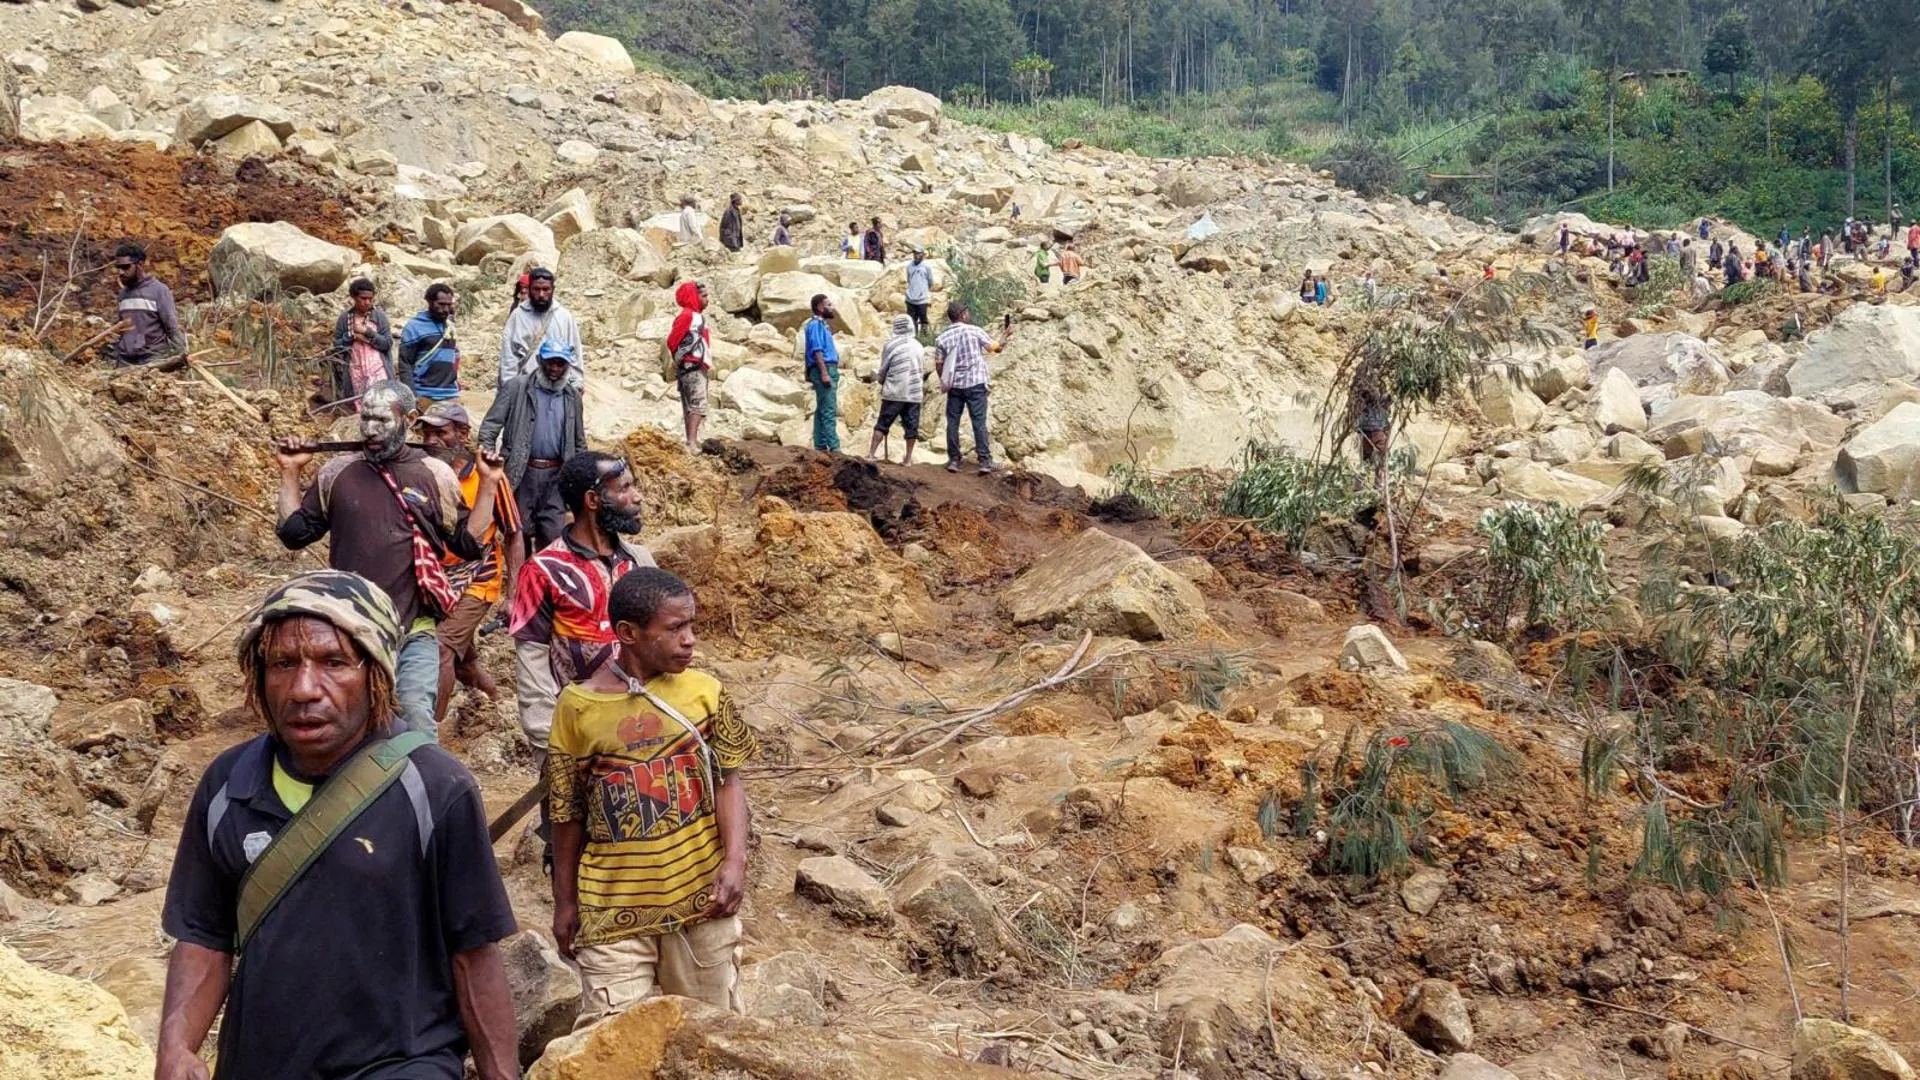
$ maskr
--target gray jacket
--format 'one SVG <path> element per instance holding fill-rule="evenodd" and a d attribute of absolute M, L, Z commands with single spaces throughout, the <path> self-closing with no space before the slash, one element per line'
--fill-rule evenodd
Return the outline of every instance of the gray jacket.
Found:
<path fill-rule="evenodd" d="M 507 479 L 518 490 L 527 469 L 531 454 L 535 408 L 532 398 L 536 377 L 531 375 L 512 381 L 500 390 L 480 427 L 478 441 L 479 448 L 491 453 L 496 439 L 500 439 Z M 584 432 L 582 395 L 580 388 L 570 380 L 563 387 L 564 439 L 562 462 L 587 449 Z"/>

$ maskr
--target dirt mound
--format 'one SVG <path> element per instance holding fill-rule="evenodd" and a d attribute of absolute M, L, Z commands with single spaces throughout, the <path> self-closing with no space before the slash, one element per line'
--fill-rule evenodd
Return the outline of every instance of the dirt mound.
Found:
<path fill-rule="evenodd" d="M 361 250 L 334 182 L 296 161 L 233 160 L 212 155 L 180 156 L 135 143 L 87 142 L 64 144 L 8 144 L 0 154 L 0 223 L 7 240 L 0 248 L 0 318 L 17 333 L 39 303 L 43 264 L 50 294 L 58 290 L 70 266 L 82 272 L 64 303 L 65 311 L 111 312 L 118 286 L 108 267 L 114 246 L 125 238 L 142 242 L 148 252 L 150 272 L 171 286 L 179 303 L 207 300 L 213 295 L 206 259 L 224 227 L 241 222 L 287 221 L 322 239 Z M 68 348 L 87 336 L 74 327 L 55 336 Z"/>
<path fill-rule="evenodd" d="M 154 1073 L 154 1054 L 129 1025 L 125 1010 L 113 995 L 92 984 L 46 971 L 31 965 L 10 948 L 0 944 L 0 1074 L 12 1080 L 143 1080 Z"/>

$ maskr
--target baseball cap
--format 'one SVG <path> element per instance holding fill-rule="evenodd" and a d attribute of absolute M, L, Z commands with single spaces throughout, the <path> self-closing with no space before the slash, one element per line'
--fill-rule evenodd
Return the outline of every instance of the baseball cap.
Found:
<path fill-rule="evenodd" d="M 417 422 L 437 427 L 456 424 L 472 428 L 470 416 L 463 406 L 455 402 L 442 401 L 433 403 L 422 413 Z"/>

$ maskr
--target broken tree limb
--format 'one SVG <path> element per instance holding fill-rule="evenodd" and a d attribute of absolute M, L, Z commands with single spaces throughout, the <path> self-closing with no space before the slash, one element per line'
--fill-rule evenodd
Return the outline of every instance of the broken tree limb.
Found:
<path fill-rule="evenodd" d="M 209 371 L 188 357 L 187 365 L 206 382 L 213 387 L 257 423 L 265 423 L 265 418 L 256 407 L 244 399 Z"/>
<path fill-rule="evenodd" d="M 1035 694 L 1060 686 L 1089 674 L 1114 654 L 1103 655 L 1084 665 L 1079 664 L 1092 643 L 1093 634 L 1088 630 L 1070 657 L 1053 675 L 973 712 L 946 718 L 922 725 L 902 735 L 887 747 L 884 763 L 895 763 L 917 759 L 944 747 L 957 740 L 978 724 L 1013 708 Z M 944 730 L 945 734 L 935 741 L 910 752 L 902 753 L 917 738 Z"/>

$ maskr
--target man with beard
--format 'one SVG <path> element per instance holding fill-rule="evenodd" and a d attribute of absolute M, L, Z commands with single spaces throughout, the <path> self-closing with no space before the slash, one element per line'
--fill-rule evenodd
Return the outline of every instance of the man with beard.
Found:
<path fill-rule="evenodd" d="M 454 758 L 416 733 L 395 734 L 396 653 L 404 626 L 388 597 L 366 578 L 334 570 L 299 574 L 269 594 L 244 625 L 237 651 L 247 708 L 268 732 L 221 753 L 206 770 L 192 799 L 171 871 L 161 924 L 175 943 L 168 964 L 154 1075 L 163 1080 L 207 1080 L 199 1049 L 223 1005 L 215 1076 L 222 1080 L 265 1080 L 292 1075 L 374 1080 L 459 1080 L 470 1045 L 480 1080 L 519 1078 L 513 1002 L 497 943 L 517 928 L 492 851 L 483 801 L 472 777 Z"/>
<path fill-rule="evenodd" d="M 425 290 L 426 309 L 415 314 L 403 327 L 398 344 L 396 370 L 398 380 L 417 397 L 426 401 L 455 400 L 459 398 L 462 355 L 457 341 L 453 319 L 456 307 L 456 296 L 450 286 L 436 281 Z"/>
<path fill-rule="evenodd" d="M 479 559 L 467 560 L 450 553 L 445 560 L 449 582 L 462 593 L 458 603 L 437 628 L 441 651 L 435 722 L 443 720 L 451 699 L 456 675 L 461 683 L 497 701 L 500 688 L 478 659 L 477 640 L 479 629 L 526 558 L 514 501 L 496 495 L 495 523 L 485 538 L 485 552 Z M 452 467 L 460 483 L 462 502 L 470 509 L 478 496 L 480 480 L 477 457 L 470 447 L 471 419 L 465 408 L 456 403 L 446 402 L 433 404 L 418 420 L 426 452 Z"/>
<path fill-rule="evenodd" d="M 560 471 L 559 490 L 574 520 L 560 537 L 537 552 L 520 571 L 513 596 L 509 625 L 516 642 L 516 684 L 523 728 L 543 763 L 558 688 L 588 678 L 615 654 L 617 642 L 608 618 L 608 600 L 613 585 L 635 567 L 656 565 L 650 551 L 623 538 L 639 534 L 642 524 L 639 492 L 626 460 L 602 452 L 586 450 L 573 456 Z"/>
<path fill-rule="evenodd" d="M 495 448 L 504 461 L 506 479 L 511 485 L 534 551 L 545 547 L 557 538 L 566 525 L 566 508 L 560 495 L 559 480 L 564 463 L 586 448 L 581 389 L 568 372 L 570 357 L 563 347 L 549 341 L 541 347 L 536 367 L 501 388 L 480 427 L 479 440 L 482 448 Z"/>
<path fill-rule="evenodd" d="M 526 298 L 514 306 L 507 319 L 500 349 L 497 389 L 503 389 L 511 382 L 531 372 L 544 347 L 551 345 L 565 349 L 572 367 L 584 376 L 584 355 L 579 325 L 572 312 L 555 298 L 555 276 L 551 270 L 537 267 L 529 271 Z"/>
<path fill-rule="evenodd" d="M 146 272 L 147 253 L 142 246 L 129 241 L 119 244 L 113 256 L 113 265 L 122 288 L 118 298 L 117 311 L 123 331 L 114 347 L 114 359 L 120 365 L 144 365 L 169 356 L 187 353 L 187 341 L 179 325 L 174 297 L 167 285 Z"/>
<path fill-rule="evenodd" d="M 286 548 L 300 550 L 331 534 L 328 559 L 332 568 L 365 576 L 392 599 L 405 640 L 398 650 L 394 690 L 406 729 L 433 735 L 440 664 L 436 623 L 447 614 L 418 582 L 415 549 L 416 534 L 437 550 L 466 559 L 480 558 L 492 525 L 496 485 L 504 478 L 498 462 L 482 459 L 477 465 L 479 479 L 471 513 L 462 499 L 460 482 L 449 465 L 405 444 L 413 398 L 405 386 L 383 380 L 370 385 L 361 397 L 359 418 L 365 451 L 336 455 L 320 468 L 313 484 L 302 492 L 301 473 L 316 451 L 313 441 L 295 436 L 282 441 L 276 454 L 280 470 L 277 535 Z"/>

